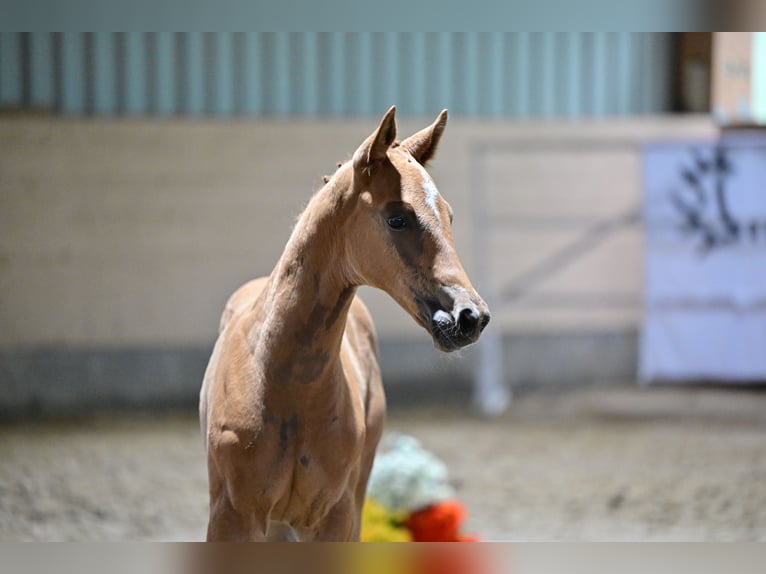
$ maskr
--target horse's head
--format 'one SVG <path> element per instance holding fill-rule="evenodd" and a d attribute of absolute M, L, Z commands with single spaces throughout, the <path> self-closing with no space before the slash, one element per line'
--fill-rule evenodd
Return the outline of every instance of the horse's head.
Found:
<path fill-rule="evenodd" d="M 452 209 L 438 191 L 432 179 L 423 166 L 433 157 L 447 121 L 447 111 L 443 111 L 432 125 L 397 143 L 396 138 L 395 108 L 391 107 L 383 118 L 378 128 L 355 152 L 351 168 L 353 172 L 352 189 L 357 200 L 354 215 L 348 220 L 352 231 L 347 246 L 350 261 L 359 280 L 387 292 L 422 326 L 432 335 L 435 345 L 443 351 L 453 351 L 476 341 L 489 321 L 490 315 L 486 304 L 474 289 L 457 255 L 452 238 Z"/>

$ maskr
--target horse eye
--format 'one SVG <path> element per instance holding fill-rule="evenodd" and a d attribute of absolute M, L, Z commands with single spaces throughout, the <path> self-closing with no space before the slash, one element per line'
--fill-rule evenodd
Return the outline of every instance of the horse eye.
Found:
<path fill-rule="evenodd" d="M 391 216 L 393 217 L 388 218 L 387 222 L 389 226 L 393 229 L 398 230 L 403 229 L 406 225 L 406 221 L 405 217 L 401 215 Z"/>

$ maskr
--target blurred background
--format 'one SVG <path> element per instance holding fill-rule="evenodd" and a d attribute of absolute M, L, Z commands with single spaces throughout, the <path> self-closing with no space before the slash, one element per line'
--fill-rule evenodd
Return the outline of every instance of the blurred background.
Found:
<path fill-rule="evenodd" d="M 391 104 L 397 104 L 400 135 L 412 134 L 448 107 L 450 123 L 430 172 L 455 211 L 455 243 L 473 283 L 489 302 L 494 316 L 483 345 L 454 357 L 437 354 L 429 338 L 383 293 L 361 290 L 378 327 L 382 368 L 392 416 L 388 427 L 417 435 L 455 470 L 458 492 L 474 512 L 472 529 L 489 538 L 756 539 L 766 537 L 766 402 L 759 383 L 766 379 L 763 293 L 729 305 L 726 295 L 744 281 L 758 281 L 764 249 L 758 225 L 766 219 L 762 193 L 735 213 L 755 230 L 728 267 L 710 266 L 694 241 L 705 229 L 678 235 L 674 256 L 705 269 L 693 278 L 728 276 L 719 293 L 663 298 L 663 282 L 650 281 L 656 254 L 672 252 L 652 242 L 647 169 L 659 195 L 690 180 L 683 166 L 719 151 L 724 137 L 748 134 L 748 176 L 735 184 L 751 192 L 764 166 L 757 129 L 766 122 L 766 41 L 761 33 L 0 33 L 0 415 L 7 424 L 0 433 L 0 536 L 6 539 L 178 539 L 202 537 L 206 515 L 204 460 L 193 416 L 223 304 L 240 283 L 271 271 L 303 206 L 337 162 L 347 159 Z M 469 403 L 500 416 L 490 422 L 471 417 Z M 668 153 L 655 160 L 646 150 L 669 140 Z M 708 304 L 721 310 L 725 317 L 707 327 Z M 660 218 L 658 235 L 685 225 Z M 689 314 L 672 323 L 663 309 Z M 727 225 L 726 209 L 709 216 Z M 715 355 L 729 343 L 738 351 Z"/>
<path fill-rule="evenodd" d="M 514 293 L 493 307 L 495 331 L 509 340 L 507 376 L 514 385 L 634 378 L 642 286 L 642 229 L 629 223 L 554 262 L 549 260 L 597 222 L 640 207 L 640 145 L 655 138 L 713 136 L 715 129 L 709 117 L 710 34 L 683 43 L 678 35 L 658 33 L 496 33 L 205 33 L 3 33 L 0 37 L 0 102 L 9 112 L 2 117 L 2 307 L 2 411 L 52 411 L 108 405 L 194 402 L 225 298 L 247 279 L 270 272 L 303 205 L 338 161 L 347 159 L 392 103 L 398 106 L 401 134 L 414 132 L 448 107 L 451 124 L 431 172 L 454 208 L 456 242 L 463 261 L 482 293 L 496 287 Z M 385 295 L 365 292 L 377 321 L 390 393 L 421 391 L 407 380 L 449 376 L 449 383 L 427 393 L 469 388 L 475 357 L 441 360 L 426 337 Z M 504 216 L 485 232 L 479 221 L 490 213 Z M 550 353 L 566 353 L 566 361 L 547 362 Z M 700 52 L 684 64 L 688 43 Z M 669 115 L 689 108 L 704 115 Z"/>

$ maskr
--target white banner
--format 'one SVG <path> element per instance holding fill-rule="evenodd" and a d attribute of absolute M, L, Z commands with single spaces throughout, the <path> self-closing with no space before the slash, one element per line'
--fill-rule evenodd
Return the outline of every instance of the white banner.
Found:
<path fill-rule="evenodd" d="M 640 355 L 640 377 L 644 380 L 699 380 L 744 381 L 766 380 L 766 135 L 744 134 L 706 143 L 664 143 L 647 146 L 644 153 L 644 217 L 646 232 L 645 312 Z"/>

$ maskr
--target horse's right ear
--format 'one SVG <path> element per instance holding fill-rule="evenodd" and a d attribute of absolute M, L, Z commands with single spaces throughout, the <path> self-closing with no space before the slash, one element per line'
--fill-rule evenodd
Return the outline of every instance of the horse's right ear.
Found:
<path fill-rule="evenodd" d="M 368 137 L 355 152 L 353 158 L 353 162 L 354 168 L 359 170 L 368 168 L 377 161 L 385 159 L 387 151 L 396 138 L 397 132 L 395 117 L 396 107 L 392 106 L 386 113 L 381 120 L 379 125 L 375 132 Z"/>

